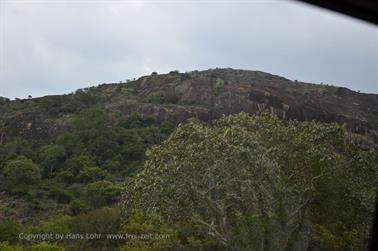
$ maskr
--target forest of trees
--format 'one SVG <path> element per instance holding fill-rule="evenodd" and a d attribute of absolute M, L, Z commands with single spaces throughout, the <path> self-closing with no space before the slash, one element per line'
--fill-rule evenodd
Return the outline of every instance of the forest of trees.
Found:
<path fill-rule="evenodd" d="M 162 123 L 149 116 L 133 115 L 129 117 L 110 118 L 105 108 L 98 107 L 84 110 L 72 119 L 72 128 L 51 140 L 39 141 L 14 140 L 0 145 L 0 201 L 6 202 L 7 215 L 0 215 L 0 250 L 236 250 L 366 250 L 373 216 L 377 179 L 377 152 L 363 151 L 353 144 L 344 128 L 336 124 L 327 124 L 316 122 L 281 121 L 277 117 L 266 114 L 253 116 L 244 113 L 223 117 L 208 124 L 192 119 L 174 128 L 168 123 Z M 69 234 L 103 234 L 99 239 L 34 239 L 30 237 L 40 233 Z M 137 238 L 104 238 L 105 234 L 121 234 Z M 29 240 L 19 236 L 30 236 Z"/>

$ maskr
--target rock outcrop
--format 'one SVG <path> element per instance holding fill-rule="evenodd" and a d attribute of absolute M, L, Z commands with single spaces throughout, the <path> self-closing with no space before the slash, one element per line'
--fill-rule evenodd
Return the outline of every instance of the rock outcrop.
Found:
<path fill-rule="evenodd" d="M 354 140 L 364 148 L 375 147 L 378 143 L 378 95 L 360 93 L 341 87 L 305 83 L 286 79 L 282 77 L 258 71 L 251 71 L 227 69 L 215 69 L 203 71 L 196 71 L 185 73 L 172 72 L 167 74 L 145 76 L 133 81 L 117 84 L 104 84 L 77 91 L 73 94 L 12 101 L 4 99 L 0 100 L 0 144 L 15 137 L 35 139 L 51 137 L 62 131 L 69 129 L 71 116 L 81 110 L 96 105 L 102 105 L 108 109 L 111 114 L 127 116 L 135 112 L 155 116 L 162 121 L 168 120 L 176 124 L 194 116 L 206 122 L 223 115 L 242 112 L 255 113 L 266 111 L 275 114 L 283 119 L 314 120 L 325 122 L 336 122 L 345 126 Z"/>

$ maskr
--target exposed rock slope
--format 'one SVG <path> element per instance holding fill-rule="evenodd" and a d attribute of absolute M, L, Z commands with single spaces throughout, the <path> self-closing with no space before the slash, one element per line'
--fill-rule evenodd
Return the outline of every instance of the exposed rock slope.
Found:
<path fill-rule="evenodd" d="M 178 123 L 190 117 L 195 117 L 207 121 L 220 116 L 244 111 L 250 113 L 268 111 L 275 114 L 284 119 L 313 120 L 325 122 L 335 122 L 345 125 L 350 132 L 352 137 L 364 148 L 378 145 L 378 95 L 358 93 L 342 87 L 312 84 L 289 80 L 282 77 L 258 71 L 251 71 L 227 69 L 216 69 L 184 73 L 172 72 L 168 74 L 153 74 L 142 77 L 137 80 L 116 84 L 104 84 L 79 90 L 72 94 L 12 101 L 0 99 L 0 143 L 16 137 L 39 139 L 53 136 L 63 130 L 69 129 L 71 116 L 83 109 L 98 105 L 104 105 L 113 116 L 126 116 L 135 112 L 157 116 L 161 121 L 168 120 L 174 123 Z"/>

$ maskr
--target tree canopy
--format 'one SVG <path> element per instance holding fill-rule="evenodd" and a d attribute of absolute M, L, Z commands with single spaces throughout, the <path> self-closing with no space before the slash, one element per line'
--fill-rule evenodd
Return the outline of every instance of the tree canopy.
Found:
<path fill-rule="evenodd" d="M 3 179 L 3 183 L 8 191 L 13 194 L 19 194 L 27 192 L 29 188 L 33 186 L 37 186 L 39 181 L 41 180 L 41 176 L 40 167 L 31 160 L 21 156 L 16 159 L 7 162 L 3 171 L 2 170 Z"/>
<path fill-rule="evenodd" d="M 377 170 L 374 153 L 364 152 L 353 145 L 344 128 L 336 124 L 290 121 L 285 123 L 270 115 L 252 116 L 242 113 L 218 119 L 210 126 L 194 120 L 179 126 L 162 145 L 154 147 L 147 153 L 148 157 L 143 170 L 130 181 L 123 196 L 123 212 L 125 216 L 125 224 L 132 219 L 135 212 L 143 212 L 145 216 L 159 214 L 165 224 L 174 224 L 181 221 L 188 221 L 195 225 L 199 224 L 207 230 L 208 237 L 216 240 L 225 250 L 302 250 L 312 247 L 335 250 L 355 249 L 364 250 L 366 243 L 372 218 Z"/>

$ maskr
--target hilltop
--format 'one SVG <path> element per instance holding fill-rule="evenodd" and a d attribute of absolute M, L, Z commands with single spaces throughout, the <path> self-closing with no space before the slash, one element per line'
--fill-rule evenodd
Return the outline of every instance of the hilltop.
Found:
<path fill-rule="evenodd" d="M 202 71 L 196 71 L 181 73 L 174 71 L 167 74 L 158 74 L 154 72 L 150 75 L 141 77 L 137 80 L 118 83 L 101 84 L 97 86 L 80 89 L 70 94 L 49 96 L 11 101 L 4 98 L 0 98 L 0 144 L 18 137 L 25 139 L 47 139 L 53 137 L 59 133 L 70 128 L 70 118 L 84 109 L 96 106 L 103 106 L 112 117 L 127 116 L 136 113 L 156 116 L 159 121 L 167 121 L 177 124 L 191 117 L 196 117 L 204 121 L 210 121 L 223 115 L 238 113 L 242 111 L 253 114 L 257 112 L 268 111 L 277 115 L 284 120 L 295 119 L 302 121 L 313 120 L 324 122 L 336 122 L 345 126 L 355 140 L 364 148 L 378 144 L 378 95 L 354 92 L 346 88 L 293 81 L 282 77 L 259 71 L 236 70 L 228 68 L 223 70 L 218 68 Z"/>

